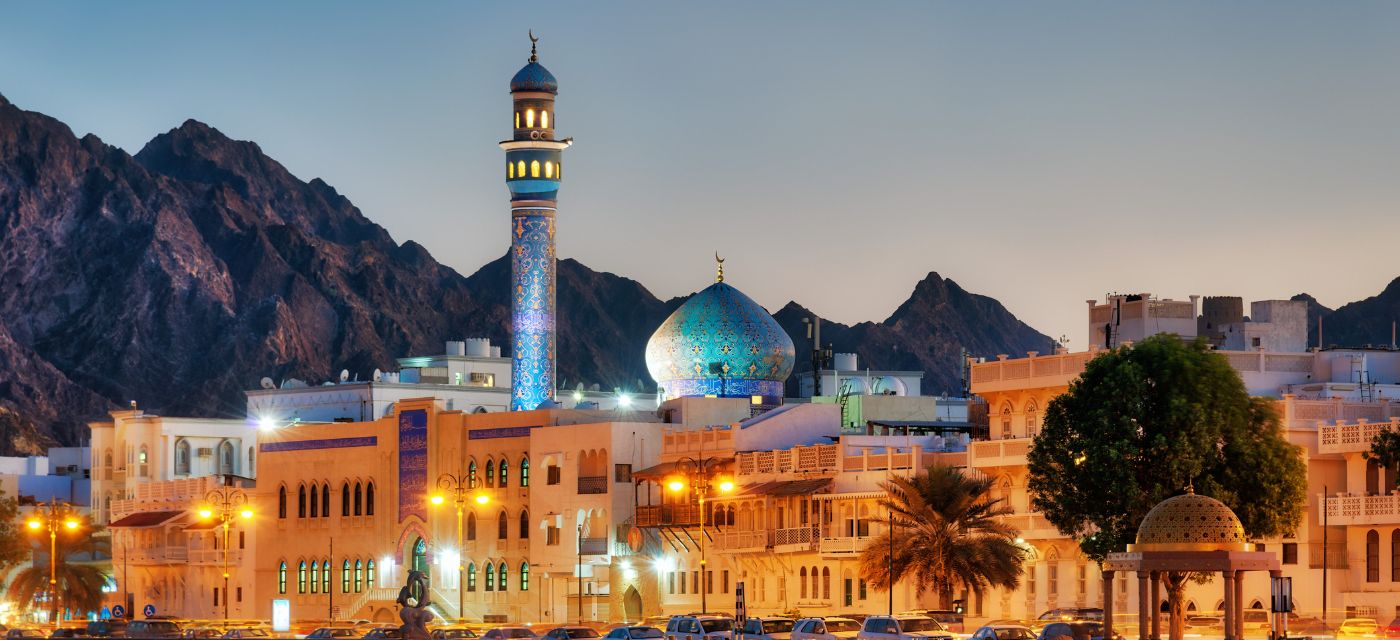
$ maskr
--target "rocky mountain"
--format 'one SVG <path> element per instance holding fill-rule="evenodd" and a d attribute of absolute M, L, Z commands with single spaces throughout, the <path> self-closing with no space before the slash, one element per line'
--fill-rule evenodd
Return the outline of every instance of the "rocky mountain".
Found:
<path fill-rule="evenodd" d="M 1400 276 L 1390 282 L 1380 294 L 1358 301 L 1346 304 L 1334 310 L 1322 306 L 1306 293 L 1294 296 L 1292 300 L 1306 300 L 1309 305 L 1310 346 L 1317 346 L 1317 324 L 1320 317 L 1323 322 L 1323 340 L 1326 346 L 1361 347 L 1365 346 L 1388 347 L 1392 344 L 1392 325 L 1400 320 Z"/>

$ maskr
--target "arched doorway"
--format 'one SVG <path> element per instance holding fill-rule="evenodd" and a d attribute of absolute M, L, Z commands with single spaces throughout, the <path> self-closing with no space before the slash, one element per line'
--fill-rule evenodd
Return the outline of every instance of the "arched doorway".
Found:
<path fill-rule="evenodd" d="M 394 612 L 386 608 L 380 608 L 375 610 L 372 617 L 374 622 L 393 622 L 395 618 Z"/>
<path fill-rule="evenodd" d="M 426 575 L 429 571 L 429 561 L 427 553 L 427 546 L 426 541 L 419 536 L 410 547 L 410 556 L 406 563 L 410 570 L 414 570 L 422 572 Z"/>
<path fill-rule="evenodd" d="M 627 621 L 639 621 L 643 619 L 642 610 L 642 599 L 640 594 L 634 586 L 629 586 L 623 594 L 624 616 Z"/>

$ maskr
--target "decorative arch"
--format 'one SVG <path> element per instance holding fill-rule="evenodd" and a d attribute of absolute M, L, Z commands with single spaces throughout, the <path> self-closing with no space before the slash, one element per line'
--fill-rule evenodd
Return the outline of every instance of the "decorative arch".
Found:
<path fill-rule="evenodd" d="M 358 516 L 362 515 L 362 506 L 363 492 L 361 482 L 357 481 L 354 486 L 353 505 L 353 515 Z"/>
<path fill-rule="evenodd" d="M 351 489 L 348 480 L 343 481 L 341 495 L 341 517 L 349 517 L 351 514 Z"/>
<path fill-rule="evenodd" d="M 369 480 L 366 485 L 366 516 L 375 516 L 376 492 L 374 480 Z"/>
<path fill-rule="evenodd" d="M 226 440 L 219 444 L 219 474 L 236 474 L 236 460 L 233 442 Z"/>
<path fill-rule="evenodd" d="M 485 486 L 489 488 L 494 488 L 495 484 L 495 468 L 493 458 L 488 457 L 485 462 Z"/>
<path fill-rule="evenodd" d="M 520 464 L 520 487 L 529 487 L 530 473 L 530 463 L 528 455 L 522 457 Z"/>
<path fill-rule="evenodd" d="M 467 468 L 468 481 L 469 489 L 475 489 L 478 485 L 478 467 L 474 458 L 469 460 Z"/>
<path fill-rule="evenodd" d="M 1373 529 L 1367 532 L 1365 546 L 1366 582 L 1371 583 L 1379 582 L 1379 566 L 1380 562 L 1379 535 L 1377 531 Z"/>
<path fill-rule="evenodd" d="M 522 509 L 518 521 L 518 535 L 520 539 L 525 540 L 529 538 L 529 532 L 530 528 L 529 519 L 529 514 L 528 509 Z"/>
<path fill-rule="evenodd" d="M 466 539 L 470 541 L 476 540 L 477 528 L 477 518 L 474 511 L 469 511 L 467 515 L 466 530 Z"/>
<path fill-rule="evenodd" d="M 509 470 L 508 460 L 504 456 L 499 460 L 498 477 L 498 486 L 504 488 L 508 486 Z"/>
<path fill-rule="evenodd" d="M 498 515 L 498 540 L 505 540 L 508 536 L 509 520 L 507 512 L 505 509 L 501 509 Z"/>
<path fill-rule="evenodd" d="M 175 445 L 175 452 L 174 471 L 176 475 L 189 475 L 191 472 L 191 446 L 189 442 L 183 438 L 178 440 Z"/>
<path fill-rule="evenodd" d="M 278 502 L 277 511 L 279 519 L 285 519 L 287 516 L 287 504 L 288 500 L 287 493 L 287 488 L 284 484 L 279 486 L 278 491 Z"/>

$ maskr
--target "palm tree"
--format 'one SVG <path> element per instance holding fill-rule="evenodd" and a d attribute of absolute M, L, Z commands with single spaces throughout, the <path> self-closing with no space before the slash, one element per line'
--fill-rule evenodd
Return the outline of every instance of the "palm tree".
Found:
<path fill-rule="evenodd" d="M 992 479 L 966 475 L 954 466 L 933 466 L 922 476 L 906 477 L 896 476 L 881 485 L 886 494 L 878 503 L 888 511 L 893 524 L 893 545 L 890 530 L 873 538 L 860 557 L 860 572 L 876 589 L 887 589 L 907 576 L 912 576 L 919 594 L 929 589 L 938 593 L 943 607 L 948 607 L 956 588 L 964 587 L 979 595 L 991 587 L 1016 588 L 1020 581 L 1026 551 L 1015 541 L 1019 532 L 997 518 L 1014 512 L 1002 499 L 991 497 Z"/>
<path fill-rule="evenodd" d="M 62 532 L 57 536 L 55 575 L 57 582 L 57 602 L 49 603 L 50 610 L 57 614 L 60 604 L 67 611 L 86 612 L 100 609 L 103 598 L 102 590 L 108 579 L 95 565 L 82 563 L 96 561 L 100 554 L 107 553 L 109 542 L 105 537 L 96 537 L 102 528 L 85 519 L 78 532 L 70 534 Z M 41 544 L 42 552 L 33 554 L 34 559 L 29 566 L 17 572 L 8 586 L 8 598 L 15 602 L 33 602 L 49 593 L 48 541 L 46 534 Z"/>

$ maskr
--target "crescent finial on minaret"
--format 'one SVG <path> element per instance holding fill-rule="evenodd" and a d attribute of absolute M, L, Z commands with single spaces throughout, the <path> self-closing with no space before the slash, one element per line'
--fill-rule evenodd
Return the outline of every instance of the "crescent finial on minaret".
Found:
<path fill-rule="evenodd" d="M 720 283 L 724 281 L 724 271 L 723 267 L 724 259 L 715 251 L 715 258 L 717 265 L 716 282 Z"/>
<path fill-rule="evenodd" d="M 538 41 L 538 37 L 534 36 L 531 28 L 528 32 L 530 40 L 532 44 L 531 49 L 531 55 L 529 59 L 531 63 L 537 62 L 538 59 L 536 45 Z"/>

